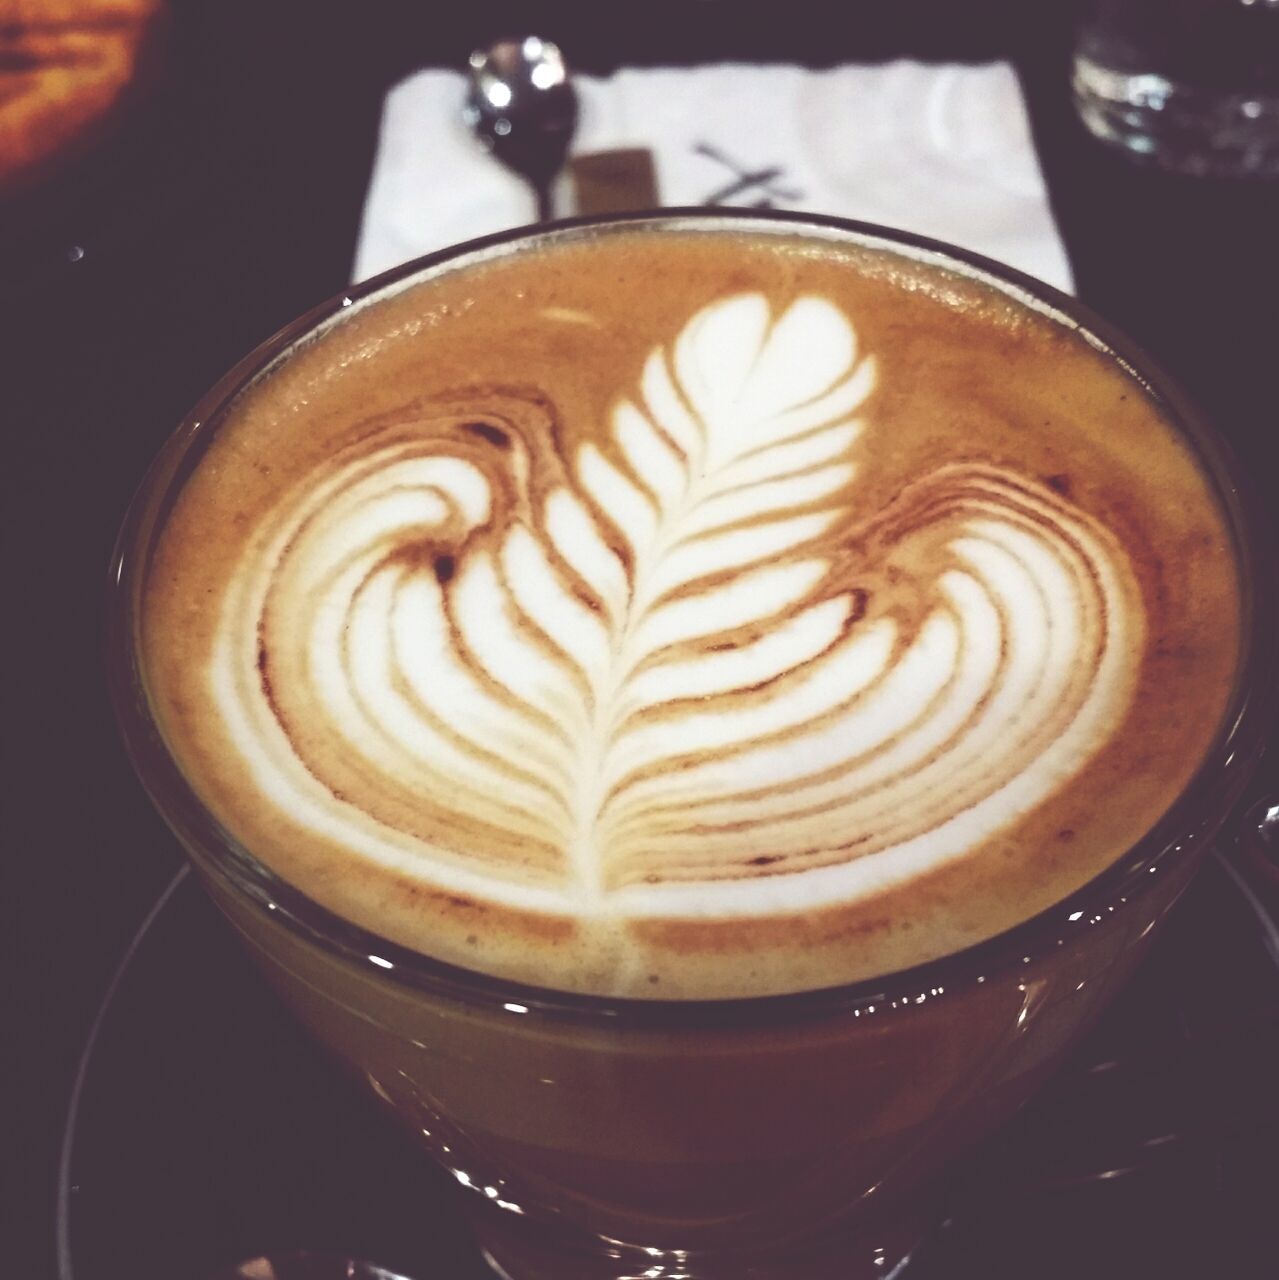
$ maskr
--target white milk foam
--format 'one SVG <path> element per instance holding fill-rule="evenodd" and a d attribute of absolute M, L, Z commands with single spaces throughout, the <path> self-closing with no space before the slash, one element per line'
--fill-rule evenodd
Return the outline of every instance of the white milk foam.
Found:
<path fill-rule="evenodd" d="M 640 383 L 612 408 L 611 441 L 580 444 L 540 486 L 536 443 L 513 433 L 501 456 L 501 480 L 442 435 L 391 430 L 336 454 L 320 479 L 289 492 L 252 541 L 223 605 L 211 676 L 217 708 L 264 796 L 302 825 L 366 859 L 444 889 L 522 908 L 591 917 L 747 917 L 862 899 L 962 857 L 1060 790 L 1105 744 L 1131 698 L 1145 630 L 1127 559 L 1114 536 L 1045 484 L 989 465 L 949 464 L 911 488 L 875 535 L 915 577 L 889 586 L 880 563 L 859 572 L 858 547 L 840 533 L 880 516 L 858 508 L 857 458 L 876 443 L 858 413 L 877 384 L 876 366 L 841 309 L 810 295 L 774 315 L 762 294 L 741 294 L 705 307 L 645 363 Z M 407 802 L 373 812 L 326 782 L 324 760 L 341 759 Z M 413 825 L 414 793 L 473 833 L 457 843 Z M 897 592 L 917 602 L 912 613 L 877 604 Z M 485 850 L 475 826 L 502 836 Z"/>

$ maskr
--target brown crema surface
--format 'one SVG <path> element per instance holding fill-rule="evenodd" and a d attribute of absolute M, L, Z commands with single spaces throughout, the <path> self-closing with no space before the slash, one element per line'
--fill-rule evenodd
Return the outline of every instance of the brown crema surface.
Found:
<path fill-rule="evenodd" d="M 662 998 L 736 997 L 835 986 L 932 960 L 999 933 L 1067 896 L 1130 850 L 1181 793 L 1219 730 L 1236 674 L 1240 636 L 1238 573 L 1224 517 L 1191 452 L 1138 381 L 1070 329 L 979 281 L 877 249 L 775 234 L 687 230 L 620 233 L 511 253 L 354 308 L 239 395 L 177 500 L 155 550 L 145 588 L 141 661 L 161 735 L 203 802 L 242 847 L 323 906 L 408 948 L 481 972 L 565 990 Z M 716 431 L 719 369 L 765 313 L 758 350 L 733 374 L 755 404 L 777 399 L 747 447 Z M 855 337 L 848 368 L 785 401 L 785 378 L 828 338 L 837 352 L 843 314 Z M 773 551 L 740 550 L 746 532 L 778 530 Z"/>

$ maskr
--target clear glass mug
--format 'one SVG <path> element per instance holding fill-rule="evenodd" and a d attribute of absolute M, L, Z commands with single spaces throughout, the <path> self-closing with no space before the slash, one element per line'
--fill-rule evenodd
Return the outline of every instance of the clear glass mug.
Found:
<path fill-rule="evenodd" d="M 410 263 L 320 306 L 260 346 L 212 389 L 165 446 L 129 510 L 112 563 L 108 659 L 113 698 L 128 750 L 152 798 L 186 849 L 206 888 L 283 1000 L 453 1175 L 489 1261 L 513 1280 L 613 1280 L 633 1276 L 711 1280 L 883 1276 L 909 1252 L 925 1211 L 928 1175 L 1022 1104 L 1131 971 L 1237 801 L 1256 765 L 1272 713 L 1273 663 L 1265 662 L 1275 593 L 1260 589 L 1269 559 L 1244 508 L 1222 442 L 1143 354 L 1072 299 L 994 263 L 913 236 L 812 215 L 689 210 L 572 222 L 488 238 Z M 151 552 L 174 500 L 236 393 L 302 336 L 340 314 L 350 299 L 401 286 L 495 248 L 528 252 L 542 235 L 603 234 L 641 223 L 650 229 L 740 225 L 885 245 L 959 265 L 1012 295 L 1037 297 L 1150 386 L 1193 446 L 1232 526 L 1241 573 L 1246 644 L 1231 708 L 1199 772 L 1155 828 L 1102 875 L 1046 912 L 984 944 L 914 969 L 849 986 L 758 999 L 682 1002 L 599 998 L 517 985 L 432 961 L 339 918 L 291 888 L 222 830 L 180 773 L 151 716 L 136 641 Z"/>

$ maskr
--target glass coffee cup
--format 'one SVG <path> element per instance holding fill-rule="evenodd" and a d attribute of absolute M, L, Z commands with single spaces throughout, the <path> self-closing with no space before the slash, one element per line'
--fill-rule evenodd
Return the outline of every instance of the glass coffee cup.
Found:
<path fill-rule="evenodd" d="M 1259 550 L 1219 440 L 1149 360 L 1073 301 L 1002 267 L 899 233 L 807 216 L 672 211 L 493 237 L 409 264 L 317 309 L 260 347 L 210 392 L 162 452 L 128 515 L 114 563 L 109 657 L 113 694 L 129 751 L 152 797 L 181 840 L 207 889 L 286 1004 L 455 1178 L 483 1248 L 499 1273 L 523 1280 L 546 1278 L 882 1276 L 908 1253 L 930 1175 L 1025 1101 L 1131 971 L 1239 797 L 1255 766 L 1270 711 Z M 763 231 L 895 250 L 962 271 L 1017 299 L 1034 298 L 1139 379 L 1188 441 L 1230 527 L 1238 569 L 1244 650 L 1229 708 L 1199 770 L 1148 834 L 1091 881 L 1032 918 L 985 941 L 881 978 L 757 997 L 670 1000 L 596 995 L 508 980 L 430 958 L 343 918 L 294 887 L 225 831 L 179 768 L 154 719 L 137 643 L 153 553 L 177 498 L 236 397 L 303 340 L 357 307 L 488 254 L 531 253 L 554 237 L 605 237 L 638 229 L 657 235 L 700 229 Z"/>

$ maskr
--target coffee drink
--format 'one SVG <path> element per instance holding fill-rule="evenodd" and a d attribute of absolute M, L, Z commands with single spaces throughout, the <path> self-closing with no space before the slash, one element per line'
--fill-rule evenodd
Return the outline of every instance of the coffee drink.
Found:
<path fill-rule="evenodd" d="M 149 566 L 142 629 L 143 674 L 160 731 L 198 795 L 237 842 L 316 902 L 390 940 L 467 969 L 569 991 L 680 999 L 805 991 L 898 971 L 994 936 L 1069 895 L 1131 848 L 1182 791 L 1220 728 L 1239 662 L 1239 582 L 1228 528 L 1197 459 L 1142 381 L 1046 305 L 922 252 L 795 234 L 778 229 L 692 229 L 550 236 L 533 251 L 492 250 L 346 312 L 292 349 L 238 395 L 177 499 Z"/>
<path fill-rule="evenodd" d="M 856 228 L 782 216 L 675 215 L 525 234 L 449 255 L 270 343 L 176 435 L 140 495 L 121 542 L 111 646 L 115 702 L 134 761 L 211 894 L 283 1000 L 452 1176 L 499 1273 L 525 1280 L 614 1280 L 642 1273 L 712 1280 L 882 1277 L 909 1248 L 932 1174 L 1027 1099 L 1138 961 L 1239 791 L 1259 743 L 1254 561 L 1209 436 L 1119 348 L 999 274 Z"/>

